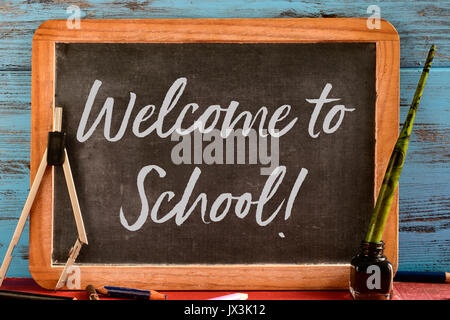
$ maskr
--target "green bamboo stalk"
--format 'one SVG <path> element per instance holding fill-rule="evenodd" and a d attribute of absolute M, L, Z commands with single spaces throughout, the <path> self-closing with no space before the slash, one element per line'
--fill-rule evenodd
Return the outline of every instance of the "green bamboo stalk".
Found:
<path fill-rule="evenodd" d="M 378 196 L 377 201 L 370 220 L 367 234 L 365 240 L 367 242 L 380 242 L 395 193 L 398 185 L 400 174 L 402 170 L 406 155 L 413 124 L 415 117 L 433 59 L 435 51 L 435 45 L 432 45 L 430 49 L 411 105 L 404 124 L 390 158 L 380 191 Z"/>

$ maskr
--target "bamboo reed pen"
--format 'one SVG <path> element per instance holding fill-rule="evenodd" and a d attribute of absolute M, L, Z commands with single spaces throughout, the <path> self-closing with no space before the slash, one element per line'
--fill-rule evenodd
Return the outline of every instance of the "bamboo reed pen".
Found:
<path fill-rule="evenodd" d="M 381 241 L 384 229 L 394 196 L 396 190 L 398 185 L 400 174 L 402 170 L 406 155 L 413 124 L 423 91 L 433 59 L 435 51 L 435 45 L 432 45 L 430 49 L 411 105 L 404 124 L 390 158 L 374 210 L 370 219 L 368 231 L 366 235 L 365 241 L 374 243 Z"/>

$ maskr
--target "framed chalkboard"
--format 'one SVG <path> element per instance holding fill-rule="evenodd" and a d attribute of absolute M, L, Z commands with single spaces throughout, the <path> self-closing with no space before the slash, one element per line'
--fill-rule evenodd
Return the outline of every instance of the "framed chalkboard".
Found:
<path fill-rule="evenodd" d="M 46 146 L 46 134 L 51 128 L 51 117 L 54 106 L 63 106 L 63 128 L 67 135 L 67 148 L 89 243 L 81 251 L 76 263 L 83 283 L 113 284 L 162 289 L 258 289 L 343 288 L 348 284 L 349 261 L 363 238 L 384 170 L 398 133 L 398 95 L 399 47 L 397 34 L 390 24 L 383 22 L 380 30 L 367 30 L 364 19 L 257 19 L 248 20 L 85 20 L 80 29 L 68 29 L 63 21 L 48 21 L 39 28 L 33 40 L 32 175 Z M 77 233 L 62 169 L 55 167 L 45 178 L 32 215 L 30 234 L 30 270 L 37 283 L 53 289 Z M 397 245 L 397 205 L 394 204 L 385 234 L 389 259 L 396 265 Z"/>

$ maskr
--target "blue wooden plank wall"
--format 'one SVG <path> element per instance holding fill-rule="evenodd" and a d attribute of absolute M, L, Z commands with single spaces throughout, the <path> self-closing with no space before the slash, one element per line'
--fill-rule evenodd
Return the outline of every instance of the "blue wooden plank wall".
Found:
<path fill-rule="evenodd" d="M 31 97 L 31 42 L 33 34 L 41 22 L 50 19 L 65 19 L 70 15 L 65 11 L 70 4 L 80 7 L 82 18 L 237 18 L 368 17 L 367 9 L 369 5 L 378 5 L 381 11 L 381 17 L 391 22 L 399 32 L 401 41 L 401 119 L 404 119 L 415 89 L 428 48 L 434 42 L 437 46 L 437 52 L 415 123 L 405 166 L 400 181 L 400 237 L 399 266 L 400 270 L 450 271 L 450 100 L 450 36 L 449 23 L 450 3 L 444 0 L 430 1 L 324 1 L 320 0 L 310 1 L 279 0 L 271 1 L 242 0 L 198 1 L 178 0 L 174 1 L 74 0 L 69 1 L 51 0 L 31 0 L 7 1 L 1 0 L 0 5 L 0 260 L 4 256 L 29 190 L 29 181 Z M 8 275 L 15 277 L 30 276 L 28 269 L 28 227 L 27 225 L 18 247 L 15 251 Z"/>

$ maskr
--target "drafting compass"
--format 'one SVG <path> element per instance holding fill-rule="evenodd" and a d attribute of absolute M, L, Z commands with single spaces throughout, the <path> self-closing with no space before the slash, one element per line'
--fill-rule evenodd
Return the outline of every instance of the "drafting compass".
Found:
<path fill-rule="evenodd" d="M 78 255 L 83 244 L 88 244 L 87 238 L 82 217 L 74 182 L 65 145 L 65 132 L 61 132 L 62 124 L 62 107 L 56 107 L 54 116 L 53 131 L 48 133 L 48 144 L 43 156 L 25 204 L 21 214 L 12 239 L 7 251 L 0 270 L 0 287 L 4 279 L 12 258 L 12 252 L 18 243 L 41 182 L 47 167 L 48 166 L 62 166 L 69 194 L 78 233 L 78 237 L 74 245 L 70 251 L 68 259 L 57 283 L 56 289 L 63 287 L 66 282 L 69 268 L 74 264 L 75 260 Z"/>

